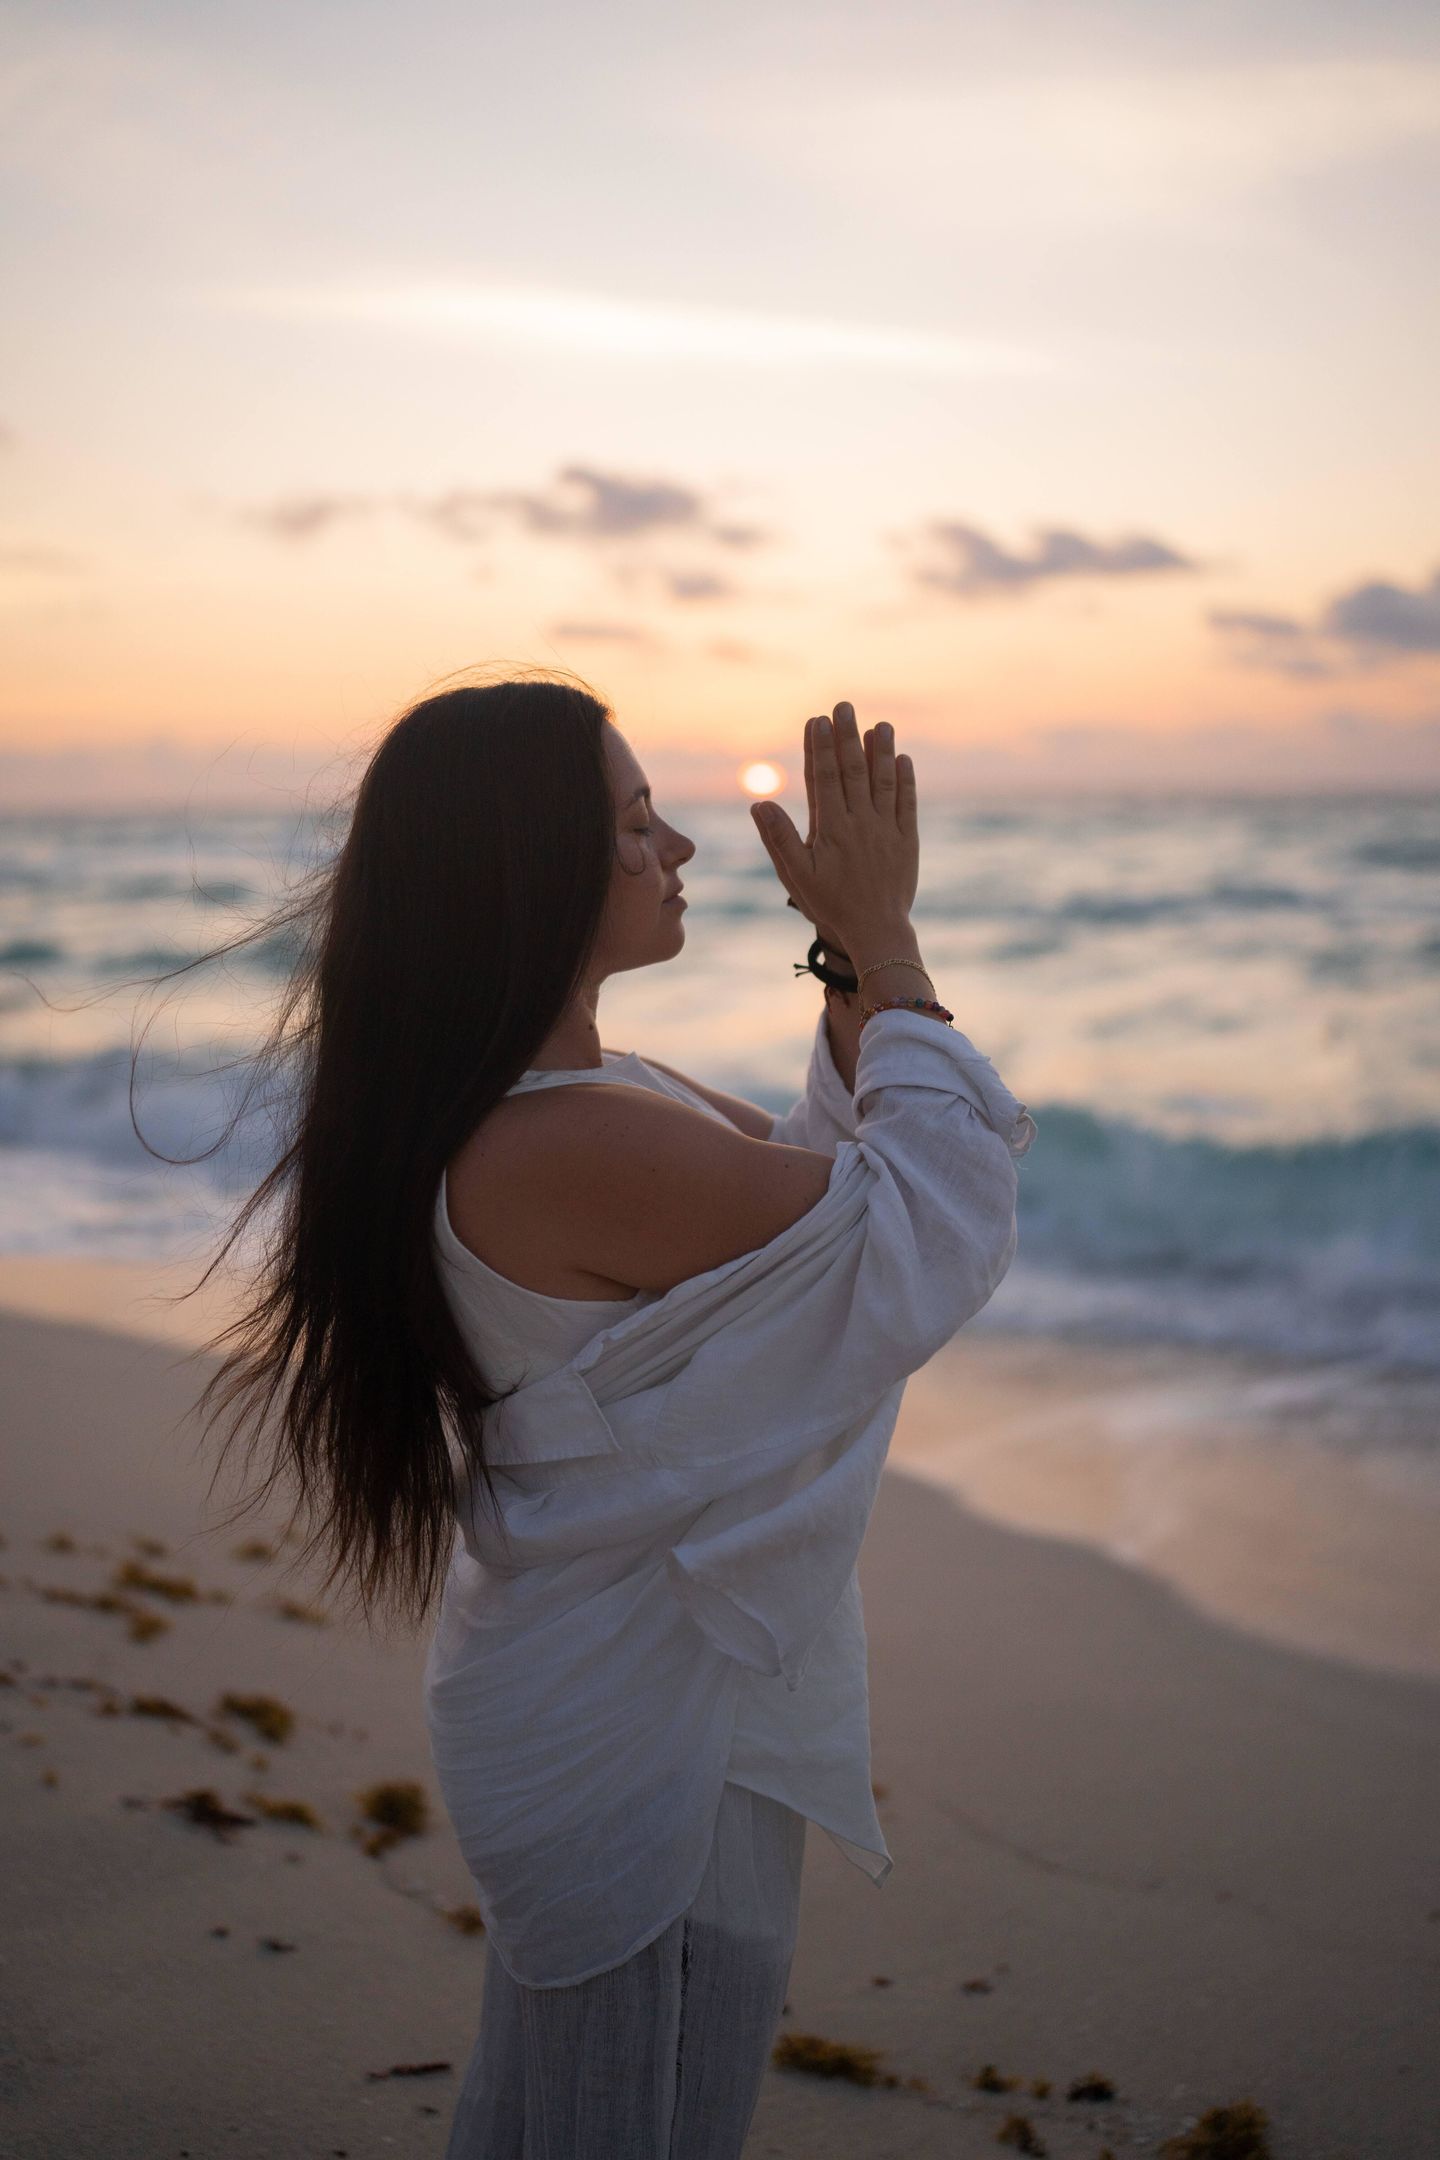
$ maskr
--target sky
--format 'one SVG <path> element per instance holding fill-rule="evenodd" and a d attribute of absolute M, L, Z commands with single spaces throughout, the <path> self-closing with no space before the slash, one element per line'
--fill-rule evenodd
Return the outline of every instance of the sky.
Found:
<path fill-rule="evenodd" d="M 1366 789 L 1440 784 L 1440 13 L 1414 4 L 992 5 L 963 0 L 500 6 L 11 1 L 0 20 L 0 262 L 8 352 L 0 383 L 0 797 L 21 803 L 273 788 L 361 755 L 408 703 L 473 671 L 566 668 L 602 694 L 658 790 L 730 797 L 758 759 L 797 782 L 804 718 L 849 697 L 863 726 L 887 718 L 936 796 L 999 788 Z"/>

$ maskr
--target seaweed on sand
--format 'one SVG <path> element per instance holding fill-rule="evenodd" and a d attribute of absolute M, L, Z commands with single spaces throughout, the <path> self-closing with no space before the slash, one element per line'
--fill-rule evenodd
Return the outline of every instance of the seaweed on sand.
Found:
<path fill-rule="evenodd" d="M 1160 2149 L 1161 2160 L 1271 2160 L 1271 2148 L 1268 2137 L 1269 2121 L 1265 2111 L 1247 2098 L 1233 2104 L 1208 2109 L 1188 2131 L 1166 2141 Z"/>
<path fill-rule="evenodd" d="M 192 1577 L 164 1575 L 136 1560 L 127 1560 L 118 1567 L 112 1576 L 112 1587 L 116 1590 L 131 1589 L 162 1597 L 173 1603 L 195 1602 L 201 1595 Z"/>
<path fill-rule="evenodd" d="M 1073 2080 L 1067 2091 L 1067 2100 L 1074 2102 L 1108 2101 L 1115 2098 L 1115 2086 L 1109 2078 L 1093 2070 Z"/>
<path fill-rule="evenodd" d="M 467 1904 L 445 1910 L 443 1914 L 444 1919 L 461 1934 L 471 1935 L 485 1932 L 485 1925 L 478 1907 L 472 1904 Z"/>
<path fill-rule="evenodd" d="M 128 1707 L 129 1714 L 160 1719 L 172 1723 L 194 1724 L 199 1722 L 191 1712 L 167 1698 L 161 1696 L 137 1695 L 131 1697 Z"/>
<path fill-rule="evenodd" d="M 253 1826 L 255 1818 L 227 1809 L 216 1792 L 208 1788 L 198 1788 L 162 1801 L 161 1805 L 182 1815 L 196 1825 L 210 1829 L 224 1843 L 234 1828 Z"/>
<path fill-rule="evenodd" d="M 879 2051 L 827 2040 L 814 2034 L 790 2033 L 779 2036 L 772 2050 L 771 2060 L 777 2067 L 793 2069 L 828 2078 L 844 2078 L 863 2086 L 897 2086 L 900 2080 L 895 2073 L 881 2071 Z"/>
<path fill-rule="evenodd" d="M 244 1795 L 247 1804 L 255 1808 L 266 1819 L 295 1825 L 319 1832 L 323 1830 L 323 1822 L 311 1805 L 303 1800 L 284 1799 L 251 1792 Z"/>
<path fill-rule="evenodd" d="M 424 1788 L 414 1781 L 379 1782 L 354 1796 L 365 1820 L 377 1826 L 369 1835 L 357 1825 L 351 1833 L 359 1838 L 367 1855 L 376 1858 L 402 1839 L 422 1834 L 427 1827 L 429 1807 Z"/>
<path fill-rule="evenodd" d="M 221 1698 L 218 1712 L 239 1718 L 250 1724 L 262 1738 L 274 1744 L 280 1744 L 287 1740 L 294 1728 L 295 1714 L 284 1703 L 273 1697 L 265 1695 L 244 1695 L 228 1691 Z"/>

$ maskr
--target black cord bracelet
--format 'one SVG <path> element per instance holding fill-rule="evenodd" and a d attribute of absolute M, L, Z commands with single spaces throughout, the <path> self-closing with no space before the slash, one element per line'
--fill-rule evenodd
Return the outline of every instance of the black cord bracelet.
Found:
<path fill-rule="evenodd" d="M 829 987 L 852 993 L 858 988 L 858 977 L 852 972 L 847 972 L 831 967 L 819 959 L 818 955 L 826 949 L 824 938 L 817 936 L 810 945 L 805 962 L 801 963 L 792 963 L 796 977 L 808 971 Z"/>

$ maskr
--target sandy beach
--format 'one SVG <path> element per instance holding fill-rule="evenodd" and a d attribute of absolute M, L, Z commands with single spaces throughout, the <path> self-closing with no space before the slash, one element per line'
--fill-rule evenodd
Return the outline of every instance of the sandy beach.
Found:
<path fill-rule="evenodd" d="M 1419 1447 L 1434 1405 L 1424 1388 L 1368 1401 L 1354 1377 L 1169 1351 L 1103 1351 L 971 1334 L 912 1381 L 861 1565 L 871 1646 L 874 1778 L 896 1869 L 878 1892 L 811 1830 L 800 1941 L 782 2031 L 874 2053 L 875 2084 L 771 2068 L 746 2151 L 794 2160 L 1044 2152 L 1063 2160 L 1154 2154 L 1210 2109 L 1249 2101 L 1264 2109 L 1276 2160 L 1408 2160 L 1440 2150 L 1440 1845 L 1440 1620 L 1433 1595 L 1440 1511 Z M 263 1518 L 218 1530 L 188 1413 L 207 1368 L 189 1349 L 219 1307 L 161 1309 L 141 1268 L 13 1259 L 0 1266 L 0 1348 L 7 1400 L 0 1708 L 7 1896 L 0 2147 L 18 2160 L 438 2154 L 479 2009 L 486 1941 L 465 1925 L 473 1891 L 437 1804 L 420 1709 L 421 1639 L 375 1641 L 319 1611 L 312 1587 L 253 1549 L 274 1539 Z M 421 1834 L 386 1838 L 356 1796 L 415 1783 L 430 1800 Z M 1334 1442 L 1337 1419 L 1392 1423 L 1364 1456 Z M 243 1822 L 193 1820 L 203 1792 Z"/>

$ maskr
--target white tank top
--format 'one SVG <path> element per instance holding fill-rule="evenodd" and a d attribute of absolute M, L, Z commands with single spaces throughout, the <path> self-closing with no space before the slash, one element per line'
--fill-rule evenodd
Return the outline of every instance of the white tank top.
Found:
<path fill-rule="evenodd" d="M 538 1379 L 567 1362 L 598 1331 L 626 1313 L 654 1301 L 662 1293 L 642 1290 L 624 1299 L 555 1297 L 520 1285 L 489 1266 L 460 1241 L 451 1223 L 448 1205 L 448 1175 L 443 1171 L 435 1204 L 435 1234 L 439 1249 L 449 1264 L 441 1268 L 441 1280 L 458 1323 L 491 1385 L 504 1390 L 526 1379 Z M 723 1114 L 692 1089 L 647 1065 L 637 1053 L 602 1052 L 602 1066 L 571 1069 L 527 1069 L 506 1094 L 573 1082 L 601 1081 L 634 1084 L 672 1097 L 728 1123 Z"/>

